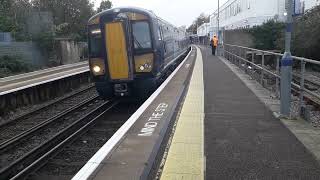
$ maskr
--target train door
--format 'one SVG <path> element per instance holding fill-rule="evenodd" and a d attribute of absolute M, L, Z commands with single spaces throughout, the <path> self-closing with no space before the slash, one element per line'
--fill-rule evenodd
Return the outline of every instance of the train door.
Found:
<path fill-rule="evenodd" d="M 128 21 L 123 19 L 119 19 L 119 20 L 108 22 L 104 24 L 105 36 L 105 43 L 109 74 L 111 80 L 130 80 L 133 78 L 131 65 L 131 61 L 132 57 L 128 42 L 128 36 L 129 32 L 128 28 Z"/>

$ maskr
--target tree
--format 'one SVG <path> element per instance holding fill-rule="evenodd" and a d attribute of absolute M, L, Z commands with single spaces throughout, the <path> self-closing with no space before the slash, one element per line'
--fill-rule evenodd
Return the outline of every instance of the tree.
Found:
<path fill-rule="evenodd" d="M 31 3 L 27 0 L 0 0 L 0 31 L 7 32 L 11 32 L 16 39 L 18 37 L 16 36 L 22 37 L 25 35 L 23 31 L 25 26 L 26 26 L 26 18 L 28 14 L 32 8 Z"/>
<path fill-rule="evenodd" d="M 100 3 L 100 7 L 97 9 L 97 12 L 100 12 L 104 10 L 110 9 L 112 6 L 112 2 L 109 0 L 106 1 L 104 0 Z"/>
<path fill-rule="evenodd" d="M 79 40 L 84 40 L 86 37 L 86 25 L 89 18 L 94 14 L 93 5 L 89 0 L 58 0 L 60 1 L 54 0 L 33 0 L 32 3 L 36 10 L 43 11 L 48 11 L 53 14 L 54 24 L 57 26 L 64 25 L 63 33 L 58 34 L 61 36 L 73 37 Z"/>
<path fill-rule="evenodd" d="M 274 50 L 280 48 L 276 45 L 278 44 L 282 44 L 284 43 L 283 38 L 284 31 L 283 30 L 285 26 L 284 23 L 275 21 L 276 20 L 270 20 L 259 26 L 256 26 L 250 29 L 249 31 L 252 35 L 254 39 L 254 47 L 258 49 L 267 50 Z"/>
<path fill-rule="evenodd" d="M 316 6 L 308 11 L 302 16 L 300 17 L 296 17 L 294 20 L 294 25 L 292 37 L 292 50 L 294 55 L 300 56 L 313 59 L 320 60 L 320 55 L 319 51 L 320 47 L 320 6 Z"/>
<path fill-rule="evenodd" d="M 192 24 L 188 27 L 187 32 L 189 32 L 193 34 L 196 34 L 197 32 L 197 28 L 202 25 L 202 24 L 207 23 L 210 21 L 209 18 L 211 16 L 208 16 L 203 13 L 201 13 Z"/>

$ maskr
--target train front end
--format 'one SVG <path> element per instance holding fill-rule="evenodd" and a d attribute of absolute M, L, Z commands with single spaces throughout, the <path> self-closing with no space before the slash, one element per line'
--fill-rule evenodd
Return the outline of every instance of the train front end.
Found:
<path fill-rule="evenodd" d="M 90 19 L 88 24 L 89 50 L 89 58 L 90 70 L 98 92 L 101 96 L 107 98 L 113 96 L 127 96 L 142 92 L 144 94 L 148 93 L 148 91 L 153 91 L 156 85 L 155 79 L 157 67 L 155 67 L 155 54 L 152 28 L 153 24 L 152 19 L 145 11 L 133 10 L 126 8 L 116 8 L 98 14 Z"/>

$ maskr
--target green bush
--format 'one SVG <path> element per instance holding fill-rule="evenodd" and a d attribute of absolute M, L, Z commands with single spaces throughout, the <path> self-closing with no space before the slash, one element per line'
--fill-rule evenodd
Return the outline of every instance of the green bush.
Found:
<path fill-rule="evenodd" d="M 308 11 L 303 15 L 294 18 L 292 38 L 292 44 L 291 51 L 293 55 L 312 59 L 316 60 L 320 60 L 320 6 L 316 6 Z M 271 20 L 259 26 L 254 27 L 249 29 L 249 33 L 253 36 L 254 40 L 254 48 L 266 50 L 279 50 L 284 51 L 285 27 L 284 23 L 273 21 L 275 20 Z"/>
<path fill-rule="evenodd" d="M 275 21 L 274 20 L 270 20 L 265 23 L 264 23 L 260 26 L 256 26 L 250 29 L 249 28 L 249 33 L 253 36 L 254 40 L 253 39 L 254 44 L 254 48 L 265 50 L 274 50 L 279 48 L 278 44 L 280 43 L 278 42 L 283 42 L 284 26 L 285 28 L 284 23 Z"/>
<path fill-rule="evenodd" d="M 297 17 L 294 20 L 294 28 L 292 36 L 292 51 L 294 55 L 309 58 L 311 59 L 320 60 L 320 50 L 319 52 L 320 46 L 320 6 L 316 6 L 307 12 L 303 16 Z"/>
<path fill-rule="evenodd" d="M 54 49 L 54 34 L 50 32 L 44 32 L 37 35 L 38 36 L 33 37 L 35 41 L 44 53 L 50 54 Z"/>
<path fill-rule="evenodd" d="M 0 58 L 0 78 L 16 74 L 22 73 L 29 72 L 33 70 L 33 68 L 31 65 L 24 62 L 23 62 L 21 58 L 16 56 L 3 56 L 1 57 Z"/>

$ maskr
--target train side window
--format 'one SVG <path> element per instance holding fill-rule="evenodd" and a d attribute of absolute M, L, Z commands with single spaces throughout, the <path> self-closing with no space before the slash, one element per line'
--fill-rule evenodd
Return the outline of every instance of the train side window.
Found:
<path fill-rule="evenodd" d="M 159 26 L 159 37 L 160 39 L 159 40 L 163 41 L 164 37 L 163 39 L 163 33 L 162 28 L 163 27 Z"/>
<path fill-rule="evenodd" d="M 158 31 L 158 35 L 159 41 L 162 41 L 161 30 L 160 31 L 161 27 L 159 25 Z"/>

